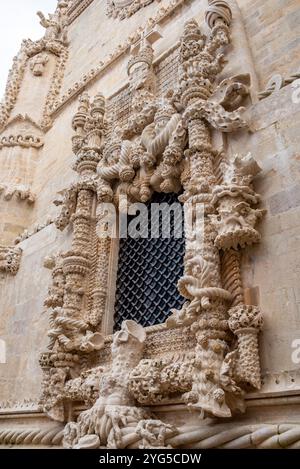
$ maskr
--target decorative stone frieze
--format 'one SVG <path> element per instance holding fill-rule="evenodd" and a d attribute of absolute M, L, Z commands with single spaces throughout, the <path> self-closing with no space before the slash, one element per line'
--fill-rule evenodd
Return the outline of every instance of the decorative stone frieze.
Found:
<path fill-rule="evenodd" d="M 34 203 L 36 198 L 35 194 L 31 191 L 31 187 L 29 185 L 23 184 L 6 184 L 0 183 L 0 195 L 2 195 L 4 200 L 9 201 L 15 198 L 20 201 L 22 201 L 26 200 L 26 201 L 30 206 Z"/>

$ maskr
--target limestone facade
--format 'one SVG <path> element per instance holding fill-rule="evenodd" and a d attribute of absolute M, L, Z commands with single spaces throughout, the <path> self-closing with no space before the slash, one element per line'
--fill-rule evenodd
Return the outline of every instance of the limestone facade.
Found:
<path fill-rule="evenodd" d="M 0 446 L 90 448 L 298 448 L 300 443 L 300 341 L 299 235 L 300 205 L 299 137 L 300 113 L 300 9 L 298 0 L 59 0 L 54 14 L 37 13 L 46 34 L 39 41 L 24 40 L 10 72 L 0 114 L 0 347 L 1 384 L 0 389 Z M 125 316 L 120 330 L 114 331 L 114 310 L 119 252 L 118 240 L 106 233 L 104 204 L 112 204 L 125 214 L 133 203 L 149 203 L 154 193 L 177 193 L 185 214 L 201 205 L 204 223 L 196 226 L 192 217 L 186 217 L 184 270 L 177 287 L 184 301 L 181 309 L 171 309 L 165 322 L 145 327 Z"/>

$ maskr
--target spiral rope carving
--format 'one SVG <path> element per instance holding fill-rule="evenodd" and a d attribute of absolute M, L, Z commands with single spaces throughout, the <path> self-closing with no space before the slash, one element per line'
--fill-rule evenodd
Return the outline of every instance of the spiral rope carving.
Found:
<path fill-rule="evenodd" d="M 0 430 L 0 445 L 36 445 L 57 446 L 61 446 L 63 437 L 63 429 L 60 425 L 59 427 L 52 428 L 48 428 L 44 430 L 34 429 L 18 429 Z"/>

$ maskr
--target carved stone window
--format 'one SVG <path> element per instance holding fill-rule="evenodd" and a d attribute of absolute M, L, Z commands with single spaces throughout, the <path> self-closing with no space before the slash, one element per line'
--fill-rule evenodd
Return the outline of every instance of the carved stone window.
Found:
<path fill-rule="evenodd" d="M 150 238 L 150 204 L 148 204 L 148 238 L 124 238 L 120 240 L 119 257 L 115 311 L 115 330 L 119 330 L 123 320 L 132 319 L 145 326 L 163 323 L 170 314 L 170 308 L 181 308 L 185 299 L 180 296 L 177 287 L 177 282 L 183 273 L 183 262 L 185 246 L 184 235 L 180 238 L 175 237 L 174 226 L 183 225 L 183 212 L 180 220 L 176 212 L 170 211 L 170 238 L 162 238 L 162 219 L 160 215 L 160 233 L 159 238 Z M 178 198 L 176 194 L 163 194 L 155 193 L 151 200 L 152 204 L 166 204 L 170 206 L 174 203 L 178 203 Z"/>

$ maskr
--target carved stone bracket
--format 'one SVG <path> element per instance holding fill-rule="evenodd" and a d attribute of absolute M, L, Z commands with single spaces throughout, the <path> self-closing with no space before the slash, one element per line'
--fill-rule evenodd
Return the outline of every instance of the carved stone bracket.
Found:
<path fill-rule="evenodd" d="M 16 275 L 19 269 L 21 260 L 22 253 L 22 249 L 20 248 L 12 247 L 0 246 L 0 271 L 12 275 Z"/>

